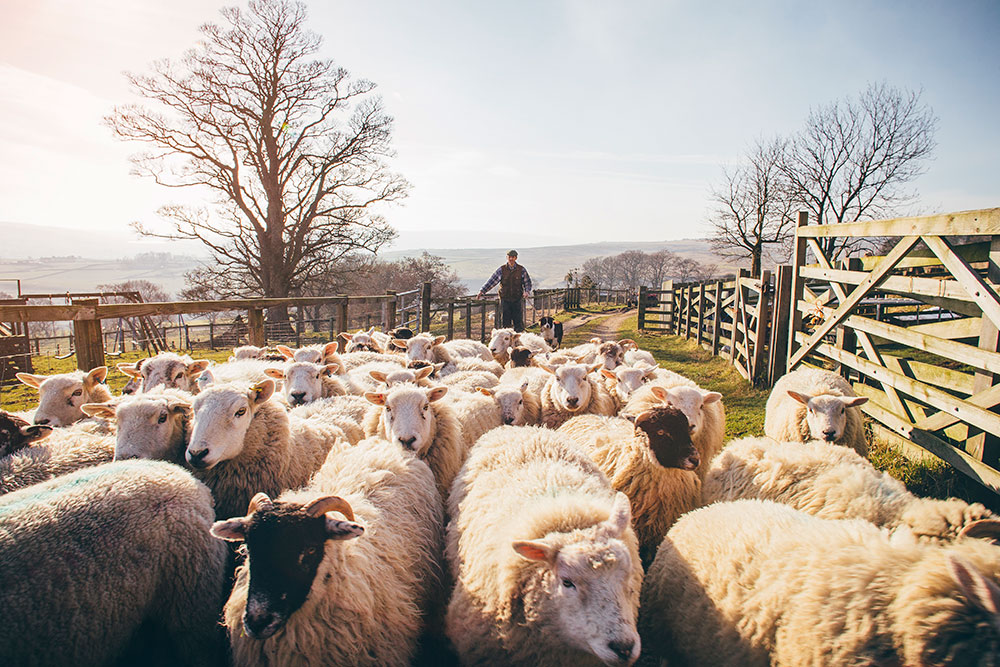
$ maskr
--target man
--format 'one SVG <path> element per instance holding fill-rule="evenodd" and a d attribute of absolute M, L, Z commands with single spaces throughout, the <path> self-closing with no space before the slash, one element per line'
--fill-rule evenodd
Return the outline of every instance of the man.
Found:
<path fill-rule="evenodd" d="M 510 250 L 507 254 L 507 262 L 498 268 L 478 293 L 477 298 L 483 298 L 484 294 L 499 282 L 500 284 L 499 295 L 501 302 L 501 309 L 502 327 L 512 327 L 518 332 L 524 331 L 523 318 L 523 299 L 529 298 L 532 287 L 531 280 L 525 268 L 516 262 L 518 254 L 516 250 Z"/>

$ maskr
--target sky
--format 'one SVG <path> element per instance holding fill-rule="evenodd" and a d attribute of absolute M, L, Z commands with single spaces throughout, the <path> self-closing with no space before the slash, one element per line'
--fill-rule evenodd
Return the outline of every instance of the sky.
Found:
<path fill-rule="evenodd" d="M 395 122 L 395 168 L 413 184 L 409 198 L 383 212 L 401 234 L 394 249 L 541 245 L 615 240 L 657 241 L 708 236 L 711 185 L 755 138 L 796 132 L 812 108 L 861 92 L 871 81 L 919 91 L 939 119 L 935 156 L 913 186 L 920 194 L 915 211 L 928 213 L 1000 206 L 1000 38 L 1000 2 L 840 1 L 835 3 L 545 0 L 496 2 L 379 0 L 371 2 L 309 1 L 309 28 L 324 38 L 322 55 L 375 84 Z M 117 141 L 100 121 L 115 105 L 134 102 L 122 72 L 145 72 L 153 60 L 178 57 L 197 42 L 199 25 L 218 20 L 218 8 L 232 3 L 213 0 L 0 0 L 0 221 L 93 230 L 135 240 L 129 222 L 157 225 L 156 209 L 165 203 L 202 203 L 203 193 L 168 190 L 130 174 L 128 155 L 140 147 Z"/>

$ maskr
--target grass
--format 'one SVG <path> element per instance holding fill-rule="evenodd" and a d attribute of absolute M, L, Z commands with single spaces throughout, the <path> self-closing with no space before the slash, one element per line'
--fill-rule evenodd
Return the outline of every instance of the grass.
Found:
<path fill-rule="evenodd" d="M 741 377 L 727 360 L 712 355 L 692 341 L 673 335 L 637 331 L 637 317 L 631 317 L 623 323 L 618 337 L 632 337 L 642 348 L 651 352 L 660 365 L 690 378 L 706 389 L 723 393 L 726 410 L 726 439 L 746 436 L 763 434 L 765 407 L 769 391 L 754 388 Z M 942 460 L 929 454 L 921 458 L 910 458 L 890 443 L 871 438 L 869 458 L 874 466 L 901 481 L 913 493 L 920 496 L 943 498 L 956 497 L 971 502 L 981 502 L 995 511 L 1000 511 L 1000 499 L 995 495 Z"/>

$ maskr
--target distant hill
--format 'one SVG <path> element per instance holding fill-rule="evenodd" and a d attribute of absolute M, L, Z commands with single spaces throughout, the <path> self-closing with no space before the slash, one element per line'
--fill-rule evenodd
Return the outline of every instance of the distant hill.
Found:
<path fill-rule="evenodd" d="M 161 253 L 150 253 L 131 258 L 115 259 L 95 259 L 76 256 L 13 260 L 0 258 L 0 291 L 13 295 L 17 294 L 16 280 L 21 280 L 21 293 L 57 293 L 94 291 L 97 285 L 115 283 L 133 279 L 144 279 L 160 285 L 175 299 L 184 286 L 184 274 L 199 264 L 199 258 Z"/>

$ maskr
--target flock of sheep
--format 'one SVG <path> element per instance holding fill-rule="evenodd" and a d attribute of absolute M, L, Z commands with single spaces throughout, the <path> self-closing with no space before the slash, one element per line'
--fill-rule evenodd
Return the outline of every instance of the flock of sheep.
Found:
<path fill-rule="evenodd" d="M 403 330 L 347 333 L 342 353 L 337 342 L 301 348 L 237 348 L 229 362 L 216 365 L 167 352 L 120 369 L 133 378 L 125 396 L 113 397 L 104 384 L 107 368 L 53 376 L 18 376 L 40 392 L 39 406 L 32 413 L 0 416 L 0 664 L 148 663 L 154 651 L 166 664 L 307 665 L 435 665 L 453 653 L 461 664 L 589 665 L 998 665 L 1000 655 L 1000 520 L 981 505 L 916 497 L 869 463 L 859 396 L 836 374 L 807 367 L 779 380 L 767 403 L 765 435 L 725 443 L 725 397 L 663 367 L 631 340 L 591 342 L 558 350 L 549 326 L 542 335 L 494 329 L 489 345 Z"/>

